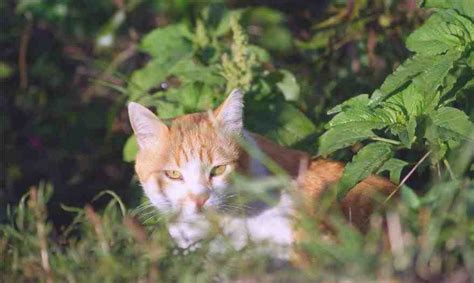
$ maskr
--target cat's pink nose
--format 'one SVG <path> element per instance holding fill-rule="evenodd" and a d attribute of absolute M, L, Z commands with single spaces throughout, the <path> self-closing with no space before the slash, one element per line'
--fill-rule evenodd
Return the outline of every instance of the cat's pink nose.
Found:
<path fill-rule="evenodd" d="M 207 194 L 202 194 L 198 195 L 192 195 L 190 196 L 191 198 L 195 203 L 198 209 L 199 210 L 203 209 L 202 208 L 209 198 L 209 195 Z"/>

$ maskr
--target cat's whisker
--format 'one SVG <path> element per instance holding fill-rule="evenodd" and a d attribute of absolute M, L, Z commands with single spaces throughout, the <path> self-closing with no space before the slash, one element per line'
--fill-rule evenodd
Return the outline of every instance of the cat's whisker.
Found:
<path fill-rule="evenodd" d="M 159 217 L 155 219 L 157 222 L 161 220 L 162 218 L 162 216 L 158 214 L 153 214 L 155 215 L 152 215 L 146 219 L 142 221 L 144 222 L 142 223 L 146 223 L 152 219 L 158 216 Z"/>
<path fill-rule="evenodd" d="M 145 222 L 149 221 L 148 220 L 157 216 L 159 216 L 159 213 L 147 213 L 149 214 L 142 215 L 139 217 L 140 221 Z"/>
<path fill-rule="evenodd" d="M 135 215 L 147 210 L 148 209 L 156 209 L 152 204 L 149 204 L 145 205 L 141 205 L 132 210 L 132 213 L 135 214 Z"/>

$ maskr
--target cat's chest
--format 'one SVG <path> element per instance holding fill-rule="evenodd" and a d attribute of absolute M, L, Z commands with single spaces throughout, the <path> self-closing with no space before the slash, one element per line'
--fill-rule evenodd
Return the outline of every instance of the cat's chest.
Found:
<path fill-rule="evenodd" d="M 291 245 L 293 241 L 292 218 L 293 202 L 290 196 L 286 194 L 282 194 L 278 204 L 263 211 L 259 214 L 252 217 L 238 217 L 222 216 L 219 220 L 223 238 L 218 237 L 212 245 L 212 249 L 216 252 L 224 252 L 226 244 L 224 242 L 230 243 L 234 249 L 239 250 L 251 242 L 255 243 L 262 247 L 263 251 L 267 252 L 278 258 L 284 259 L 288 258 Z M 210 227 L 208 222 L 203 218 L 201 222 L 197 219 L 191 223 L 182 224 L 173 224 L 169 226 L 169 231 L 174 240 L 180 247 L 185 248 L 205 237 Z"/>
<path fill-rule="evenodd" d="M 224 234 L 232 240 L 235 247 L 239 248 L 245 245 L 250 240 L 254 242 L 265 242 L 282 246 L 289 246 L 293 241 L 293 234 L 291 220 L 291 216 L 293 208 L 293 204 L 290 195 L 283 194 L 280 199 L 279 203 L 275 206 L 267 209 L 258 215 L 253 217 L 243 218 L 227 218 L 223 228 Z"/>

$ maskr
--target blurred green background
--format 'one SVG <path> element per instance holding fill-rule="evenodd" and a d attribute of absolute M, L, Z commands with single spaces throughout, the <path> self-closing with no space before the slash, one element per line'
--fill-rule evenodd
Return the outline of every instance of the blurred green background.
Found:
<path fill-rule="evenodd" d="M 133 71 L 142 68 L 150 58 L 139 46 L 141 38 L 155 28 L 180 23 L 192 30 L 205 17 L 207 26 L 232 9 L 240 14 L 240 22 L 251 43 L 267 50 L 273 59 L 263 66 L 263 70 L 282 69 L 289 71 L 287 93 L 296 95 L 293 103 L 315 126 L 314 136 L 302 147 L 316 153 L 317 149 L 312 143 L 321 132 L 328 119 L 325 111 L 349 97 L 375 89 L 392 70 L 409 55 L 403 44 L 406 35 L 422 22 L 427 12 L 418 9 L 414 0 L 400 1 L 383 0 L 345 1 L 200 1 L 116 0 L 112 1 L 26 0 L 10 1 L 1 1 L 0 80 L 2 85 L 1 108 L 1 127 L 2 143 L 1 178 L 2 220 L 5 216 L 5 203 L 14 203 L 32 186 L 43 180 L 51 182 L 56 190 L 50 205 L 51 216 L 57 224 L 67 223 L 69 219 L 59 207 L 59 203 L 81 207 L 101 190 L 108 189 L 115 191 L 126 200 L 132 200 L 138 189 L 130 185 L 133 174 L 132 164 L 123 161 L 122 150 L 130 132 L 125 106 L 128 96 L 124 91 Z M 166 80 L 153 86 L 155 92 L 174 83 Z M 231 37 L 223 34 L 224 42 Z"/>

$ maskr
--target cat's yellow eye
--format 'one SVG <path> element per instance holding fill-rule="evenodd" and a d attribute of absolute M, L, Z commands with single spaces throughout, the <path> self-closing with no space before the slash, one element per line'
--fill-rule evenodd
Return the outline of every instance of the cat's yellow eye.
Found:
<path fill-rule="evenodd" d="M 182 176 L 180 172 L 176 170 L 166 170 L 165 173 L 166 176 L 171 179 L 178 180 L 182 180 Z"/>
<path fill-rule="evenodd" d="M 213 169 L 212 167 L 211 173 L 210 173 L 212 177 L 221 175 L 225 172 L 227 165 L 221 165 L 217 166 L 216 165 Z"/>

